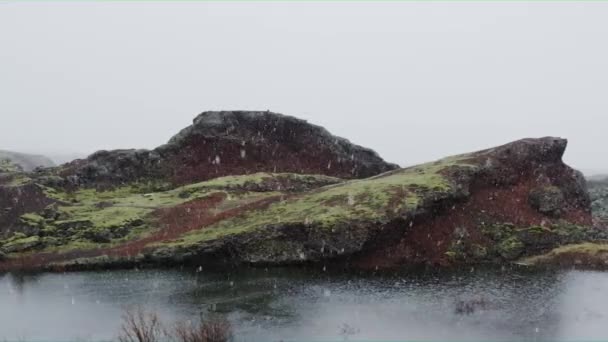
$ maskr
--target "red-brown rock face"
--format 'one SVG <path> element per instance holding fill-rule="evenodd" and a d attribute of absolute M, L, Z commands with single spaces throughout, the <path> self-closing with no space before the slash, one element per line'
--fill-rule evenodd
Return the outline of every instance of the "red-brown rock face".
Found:
<path fill-rule="evenodd" d="M 152 151 L 136 150 L 99 151 L 86 159 L 69 163 L 61 174 L 77 184 L 117 183 L 149 179 L 164 180 L 176 184 L 186 184 L 222 176 L 266 172 L 290 172 L 327 175 L 343 178 L 366 178 L 398 167 L 381 159 L 374 151 L 352 144 L 347 140 L 332 135 L 323 128 L 289 116 L 266 112 L 228 111 L 224 112 L 204 112 L 194 119 L 193 125 L 184 129 L 166 144 Z"/>
<path fill-rule="evenodd" d="M 494 148 L 462 156 L 460 163 L 472 165 L 471 169 L 458 166 L 445 169 L 443 173 L 462 189 L 462 196 L 446 198 L 430 203 L 421 214 L 415 216 L 409 221 L 402 221 L 402 234 L 398 239 L 398 243 L 374 247 L 375 251 L 362 253 L 357 259 L 357 264 L 363 268 L 380 267 L 393 267 L 406 264 L 447 264 L 451 262 L 468 262 L 513 259 L 523 255 L 531 255 L 554 247 L 558 245 L 592 238 L 597 233 L 591 230 L 592 220 L 590 201 L 582 174 L 563 163 L 562 159 L 567 143 L 565 139 L 548 137 L 539 139 L 524 139 Z"/>

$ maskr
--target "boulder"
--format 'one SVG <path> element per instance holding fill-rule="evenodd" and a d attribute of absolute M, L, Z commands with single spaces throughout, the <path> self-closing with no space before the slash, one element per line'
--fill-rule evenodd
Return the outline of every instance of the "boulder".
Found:
<path fill-rule="evenodd" d="M 94 225 L 92 221 L 87 219 L 73 219 L 75 220 L 71 220 L 59 221 L 55 222 L 55 226 L 61 230 L 76 230 L 88 228 L 93 227 Z"/>
<path fill-rule="evenodd" d="M 100 229 L 98 230 L 88 230 L 83 233 L 84 237 L 94 242 L 99 243 L 110 243 L 113 237 L 112 232 L 108 229 Z"/>
<path fill-rule="evenodd" d="M 555 186 L 547 186 L 545 187 L 535 188 L 530 191 L 529 198 L 530 204 L 536 209 L 540 212 L 544 214 L 550 214 L 558 212 L 566 203 L 563 192 L 559 188 Z"/>

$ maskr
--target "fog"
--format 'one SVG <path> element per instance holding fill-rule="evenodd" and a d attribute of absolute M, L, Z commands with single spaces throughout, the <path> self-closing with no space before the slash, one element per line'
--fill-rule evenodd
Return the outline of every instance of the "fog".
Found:
<path fill-rule="evenodd" d="M 608 33 L 608 3 L 477 3 L 418 2 L 352 3 L 312 3 L 104 2 L 19 3 L 0 1 L 0 149 L 60 155 L 86 154 L 101 149 L 128 148 L 152 148 L 163 143 L 204 110 L 236 109 L 269 110 L 304 118 L 358 144 L 371 147 L 388 160 L 406 165 L 500 144 L 524 137 L 561 136 L 571 140 L 565 161 L 590 173 L 608 170 L 605 156 L 608 99 L 605 95 L 608 77 L 608 45 L 604 44 Z"/>

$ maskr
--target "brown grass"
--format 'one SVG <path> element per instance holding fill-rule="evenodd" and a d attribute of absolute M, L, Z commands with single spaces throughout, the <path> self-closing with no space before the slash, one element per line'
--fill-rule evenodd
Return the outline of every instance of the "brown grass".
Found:
<path fill-rule="evenodd" d="M 207 319 L 201 317 L 199 323 L 194 323 L 190 321 L 177 323 L 174 328 L 172 334 L 172 339 L 176 342 L 227 342 L 232 340 L 232 327 L 229 321 L 224 318 L 219 317 Z"/>
<path fill-rule="evenodd" d="M 155 312 L 145 310 L 140 307 L 133 309 L 134 308 L 127 309 L 123 315 L 123 323 L 121 333 L 118 338 L 119 342 L 159 342 L 163 334 L 162 324 Z"/>
<path fill-rule="evenodd" d="M 188 321 L 176 323 L 171 330 L 166 330 L 164 326 L 156 313 L 152 311 L 147 311 L 139 307 L 126 309 L 122 317 L 123 321 L 121 332 L 118 338 L 119 342 L 212 342 L 228 342 L 233 340 L 232 327 L 229 321 L 223 317 L 214 317 L 204 318 L 202 315 L 197 322 Z"/>

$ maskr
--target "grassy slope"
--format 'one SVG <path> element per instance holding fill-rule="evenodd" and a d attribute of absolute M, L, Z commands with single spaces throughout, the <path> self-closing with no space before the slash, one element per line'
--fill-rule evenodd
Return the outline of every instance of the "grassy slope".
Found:
<path fill-rule="evenodd" d="M 453 185 L 441 172 L 453 167 L 472 169 L 477 166 L 465 163 L 466 156 L 457 156 L 405 169 L 390 172 L 364 180 L 354 180 L 331 186 L 328 186 L 275 203 L 263 210 L 249 211 L 242 215 L 224 220 L 214 225 L 185 234 L 182 238 L 164 244 L 173 247 L 186 247 L 225 236 L 258 230 L 271 225 L 282 224 L 300 224 L 313 225 L 329 229 L 339 223 L 346 223 L 350 221 L 382 221 L 398 214 L 414 211 L 426 196 L 452 193 L 456 191 Z"/>
<path fill-rule="evenodd" d="M 526 265 L 552 265 L 567 264 L 572 265 L 583 264 L 587 266 L 607 267 L 608 263 L 608 243 L 592 242 L 585 242 L 587 243 L 573 244 L 561 246 L 552 250 L 547 253 L 522 259 L 519 263 Z"/>
<path fill-rule="evenodd" d="M 47 209 L 52 213 L 28 213 L 21 216 L 21 222 L 36 231 L 46 252 L 63 252 L 76 249 L 90 249 L 113 246 L 138 238 L 155 231 L 158 227 L 151 213 L 160 208 L 168 208 L 193 200 L 206 197 L 219 192 L 227 194 L 227 203 L 221 203 L 225 207 L 232 207 L 258 199 L 278 194 L 272 188 L 276 183 L 264 188 L 265 183 L 282 180 L 288 181 L 292 184 L 314 187 L 316 183 L 325 184 L 341 182 L 338 178 L 317 175 L 274 174 L 266 173 L 258 173 L 250 175 L 221 177 L 210 181 L 193 184 L 166 191 L 146 192 L 146 187 L 135 185 L 121 187 L 106 191 L 97 191 L 93 189 L 83 189 L 73 192 L 63 192 L 53 188 L 40 185 L 44 190 L 47 196 L 59 202 Z M 31 240 L 32 235 L 17 233 L 0 242 L 0 247 L 25 243 Z M 92 242 L 90 236 L 100 234 L 115 236 L 107 243 Z M 255 191 L 247 190 L 252 187 Z"/>
<path fill-rule="evenodd" d="M 316 175 L 276 174 L 260 173 L 249 175 L 223 177 L 166 191 L 146 192 L 150 187 L 136 184 L 99 192 L 93 189 L 83 189 L 69 193 L 40 185 L 48 196 L 58 201 L 50 210 L 52 218 L 39 212 L 22 215 L 21 222 L 38 230 L 43 251 L 62 252 L 77 249 L 91 249 L 116 245 L 145 236 L 159 228 L 152 213 L 159 208 L 168 208 L 219 192 L 226 193 L 228 201 L 221 206 L 237 207 L 243 203 L 277 193 L 268 190 L 281 190 L 281 184 L 295 184 L 310 188 L 328 184 L 336 184 L 290 196 L 285 200 L 276 202 L 263 210 L 251 210 L 208 227 L 192 231 L 173 241 L 167 241 L 162 244 L 185 246 L 228 235 L 262 229 L 266 226 L 279 223 L 294 224 L 309 224 L 328 228 L 335 224 L 355 220 L 382 221 L 391 216 L 416 209 L 423 199 L 430 195 L 445 194 L 455 191 L 452 184 L 440 173 L 450 167 L 472 168 L 476 166 L 463 163 L 467 156 L 459 156 L 392 172 L 367 179 L 344 182 L 335 178 Z M 0 242 L 0 246 L 8 244 L 12 245 L 21 243 L 32 236 L 18 233 Z M 91 235 L 112 235 L 112 240 L 102 243 L 92 241 Z"/>

